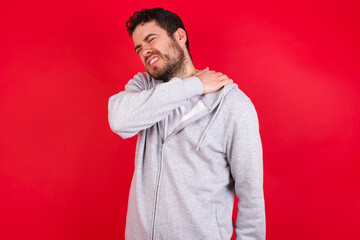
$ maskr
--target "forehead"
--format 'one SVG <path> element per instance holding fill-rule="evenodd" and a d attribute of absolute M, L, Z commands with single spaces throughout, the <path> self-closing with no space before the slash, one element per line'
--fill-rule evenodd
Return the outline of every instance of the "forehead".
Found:
<path fill-rule="evenodd" d="M 152 34 L 156 34 L 160 35 L 167 34 L 167 32 L 156 23 L 156 21 L 152 20 L 154 21 L 147 22 L 143 24 L 138 25 L 135 29 L 132 35 L 132 38 L 135 46 L 136 45 L 138 44 L 145 39 L 147 35 Z"/>

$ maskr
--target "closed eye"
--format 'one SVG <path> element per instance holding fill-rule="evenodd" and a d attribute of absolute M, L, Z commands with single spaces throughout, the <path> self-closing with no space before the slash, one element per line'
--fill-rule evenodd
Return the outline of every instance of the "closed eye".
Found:
<path fill-rule="evenodd" d="M 158 35 L 158 34 L 151 33 L 149 34 L 145 37 L 143 41 L 147 42 L 148 43 L 152 42 Z M 139 54 L 140 53 L 142 49 L 140 44 L 135 46 L 135 50 L 136 54 Z"/>

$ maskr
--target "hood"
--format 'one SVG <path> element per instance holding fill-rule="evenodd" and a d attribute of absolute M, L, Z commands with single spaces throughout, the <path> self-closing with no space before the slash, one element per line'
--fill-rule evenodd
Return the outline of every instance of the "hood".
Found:
<path fill-rule="evenodd" d="M 204 95 L 204 97 L 202 99 L 206 107 L 211 111 L 221 102 L 223 97 L 231 90 L 235 87 L 238 87 L 238 85 L 234 83 L 226 85 L 225 86 L 218 90 L 214 92 Z"/>
<path fill-rule="evenodd" d="M 223 100 L 227 93 L 229 93 L 233 88 L 238 87 L 238 85 L 234 83 L 226 85 L 224 87 L 219 90 L 205 95 L 202 99 L 202 100 L 207 108 L 208 108 L 209 112 L 215 111 L 215 112 L 209 123 L 205 129 L 199 141 L 196 151 L 199 151 L 201 144 L 203 141 L 208 130 L 216 118 L 221 107 Z"/>

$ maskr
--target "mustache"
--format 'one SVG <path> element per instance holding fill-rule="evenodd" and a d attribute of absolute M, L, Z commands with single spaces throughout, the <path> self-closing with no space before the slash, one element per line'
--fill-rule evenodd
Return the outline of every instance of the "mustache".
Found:
<path fill-rule="evenodd" d="M 152 54 L 146 57 L 145 60 L 146 61 L 152 56 L 155 54 L 162 58 L 162 54 L 156 50 L 155 50 L 151 52 L 153 53 Z"/>

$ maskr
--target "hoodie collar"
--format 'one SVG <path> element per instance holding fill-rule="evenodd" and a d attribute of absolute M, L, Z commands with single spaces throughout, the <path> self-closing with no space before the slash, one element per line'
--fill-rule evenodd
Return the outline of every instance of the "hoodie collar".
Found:
<path fill-rule="evenodd" d="M 218 90 L 214 92 L 204 95 L 202 99 L 206 107 L 211 111 L 218 105 L 222 98 L 224 96 L 232 89 L 235 87 L 237 87 L 237 84 L 233 83 L 231 84 L 225 85 L 225 86 Z"/>

